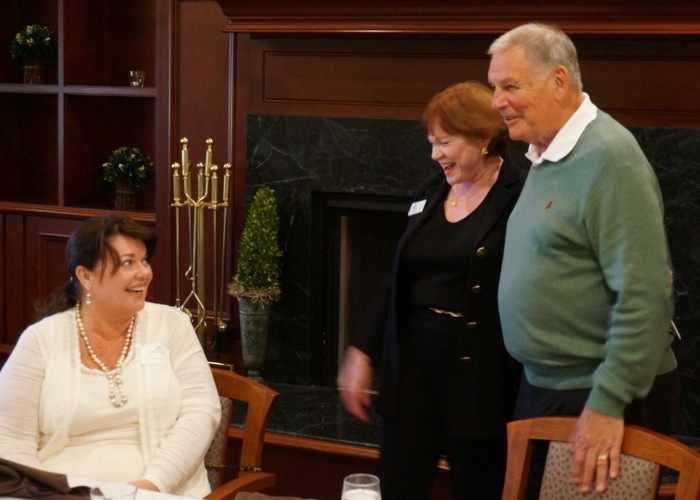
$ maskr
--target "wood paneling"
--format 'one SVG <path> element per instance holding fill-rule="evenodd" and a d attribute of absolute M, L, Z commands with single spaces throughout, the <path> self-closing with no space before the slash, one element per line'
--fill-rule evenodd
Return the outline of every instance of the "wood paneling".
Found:
<path fill-rule="evenodd" d="M 293 38 L 267 38 L 253 37 L 250 42 L 251 52 L 250 76 L 251 80 L 250 113 L 403 118 L 415 118 L 421 115 L 424 105 L 436 91 L 453 83 L 469 79 L 485 79 L 488 62 L 486 55 L 487 43 L 483 38 L 472 37 L 455 40 L 441 38 L 425 40 L 387 37 Z"/>
<path fill-rule="evenodd" d="M 253 2 L 217 0 L 229 19 L 226 30 L 235 34 L 237 72 L 233 97 L 235 109 L 235 149 L 239 152 L 245 149 L 244 117 L 251 113 L 418 119 L 429 97 L 452 83 L 469 79 L 485 80 L 489 61 L 486 51 L 493 38 L 520 23 L 535 20 L 556 23 L 571 35 L 579 50 L 585 88 L 597 104 L 628 126 L 695 127 L 700 115 L 700 93 L 694 91 L 695 81 L 687 76 L 700 72 L 700 3 L 681 0 L 661 2 L 625 0 L 593 0 L 587 3 L 547 0 L 534 4 L 505 0 L 478 3 L 446 0 L 431 5 L 419 0 L 380 2 L 369 0 L 340 0 L 336 2 L 265 0 Z"/>
<path fill-rule="evenodd" d="M 493 0 L 486 2 L 466 2 L 462 0 L 440 0 L 436 2 L 426 2 L 422 0 L 396 0 L 379 2 L 374 0 L 296 0 L 292 2 L 284 0 L 218 0 L 225 14 L 231 17 L 228 30 L 240 32 L 389 32 L 432 33 L 498 33 L 523 22 L 534 20 L 559 23 L 566 30 L 579 33 L 697 33 L 700 19 L 700 4 L 689 0 L 667 0 L 663 2 L 647 0 L 590 0 L 583 2 L 568 0 L 543 0 L 537 1 Z"/>
<path fill-rule="evenodd" d="M 4 327 L 2 342 L 3 346 L 10 347 L 14 345 L 19 334 L 25 328 L 25 296 L 26 278 L 24 270 L 34 268 L 34 263 L 25 265 L 24 250 L 24 233 L 23 216 L 5 214 L 4 219 L 4 233 L 6 238 L 5 252 L 3 256 L 3 262 L 5 274 L 4 286 L 5 290 L 4 313 L 3 321 Z"/>
<path fill-rule="evenodd" d="M 368 117 L 419 119 L 426 102 L 437 92 L 451 84 L 470 79 L 486 81 L 489 59 L 486 53 L 493 36 L 428 37 L 408 38 L 365 36 L 356 37 L 319 35 L 315 37 L 272 37 L 252 36 L 247 42 L 250 105 L 246 113 Z M 661 126 L 694 127 L 700 123 L 700 93 L 694 91 L 695 81 L 686 75 L 700 73 L 700 37 L 632 38 L 608 35 L 604 37 L 573 37 L 578 45 L 585 91 L 589 92 L 594 102 L 628 126 Z"/>
<path fill-rule="evenodd" d="M 23 267 L 23 279 L 25 283 L 25 294 L 23 324 L 28 325 L 36 321 L 35 306 L 37 302 L 47 299 L 54 290 L 65 283 L 68 279 L 65 256 L 65 246 L 71 234 L 81 221 L 72 219 L 59 219 L 37 216 L 24 217 L 23 227 L 24 231 L 24 243 L 23 252 L 26 262 L 33 264 Z"/>

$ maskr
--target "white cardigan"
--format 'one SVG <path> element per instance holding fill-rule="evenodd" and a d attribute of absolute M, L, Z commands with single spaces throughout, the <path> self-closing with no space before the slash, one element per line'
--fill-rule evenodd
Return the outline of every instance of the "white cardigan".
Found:
<path fill-rule="evenodd" d="M 137 315 L 130 355 L 137 367 L 137 380 L 140 406 L 138 411 L 141 442 L 140 451 L 146 466 L 141 478 L 153 482 L 161 491 L 201 498 L 210 491 L 203 459 L 221 415 L 219 399 L 207 361 L 187 315 L 174 307 L 148 303 Z M 58 457 L 69 441 L 68 431 L 75 413 L 81 382 L 80 350 L 74 308 L 47 318 L 26 328 L 0 374 L 0 457 L 40 468 L 45 460 Z M 66 471 L 69 475 L 89 477 L 86 470 Z"/>

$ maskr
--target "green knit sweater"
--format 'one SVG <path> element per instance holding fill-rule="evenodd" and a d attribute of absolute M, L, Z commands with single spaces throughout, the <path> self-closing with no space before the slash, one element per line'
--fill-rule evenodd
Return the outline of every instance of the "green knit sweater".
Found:
<path fill-rule="evenodd" d="M 552 389 L 592 388 L 587 404 L 591 410 L 622 418 L 626 404 L 647 394 L 656 375 L 671 371 L 677 365 L 670 344 L 669 326 L 672 315 L 672 287 L 670 277 L 670 260 L 663 222 L 663 207 L 656 177 L 634 137 L 607 114 L 599 110 L 596 119 L 587 126 L 573 150 L 559 162 L 545 161 L 532 169 L 519 200 L 508 223 L 504 259 L 499 290 L 499 304 L 505 341 L 510 354 L 523 363 L 528 381 L 535 386 Z"/>

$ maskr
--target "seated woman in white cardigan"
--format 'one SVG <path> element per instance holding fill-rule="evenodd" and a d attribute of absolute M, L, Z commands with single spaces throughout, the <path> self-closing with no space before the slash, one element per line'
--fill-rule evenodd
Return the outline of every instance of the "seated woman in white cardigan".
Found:
<path fill-rule="evenodd" d="M 148 288 L 153 276 L 149 262 L 155 247 L 155 237 L 149 230 L 125 216 L 105 215 L 85 220 L 71 236 L 66 249 L 70 281 L 44 306 L 44 319 L 26 328 L 0 374 L 0 457 L 40 469 L 105 482 L 130 482 L 141 488 L 200 498 L 210 492 L 203 459 L 220 418 L 220 403 L 208 363 L 187 315 L 174 307 L 145 302 Z"/>

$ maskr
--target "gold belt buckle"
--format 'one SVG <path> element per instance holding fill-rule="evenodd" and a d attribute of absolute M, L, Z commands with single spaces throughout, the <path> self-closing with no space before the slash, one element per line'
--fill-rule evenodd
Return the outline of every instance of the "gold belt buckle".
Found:
<path fill-rule="evenodd" d="M 463 318 L 464 316 L 462 313 L 454 312 L 440 309 L 436 308 L 428 308 L 432 311 L 438 314 L 441 314 L 450 316 L 454 318 Z"/>

